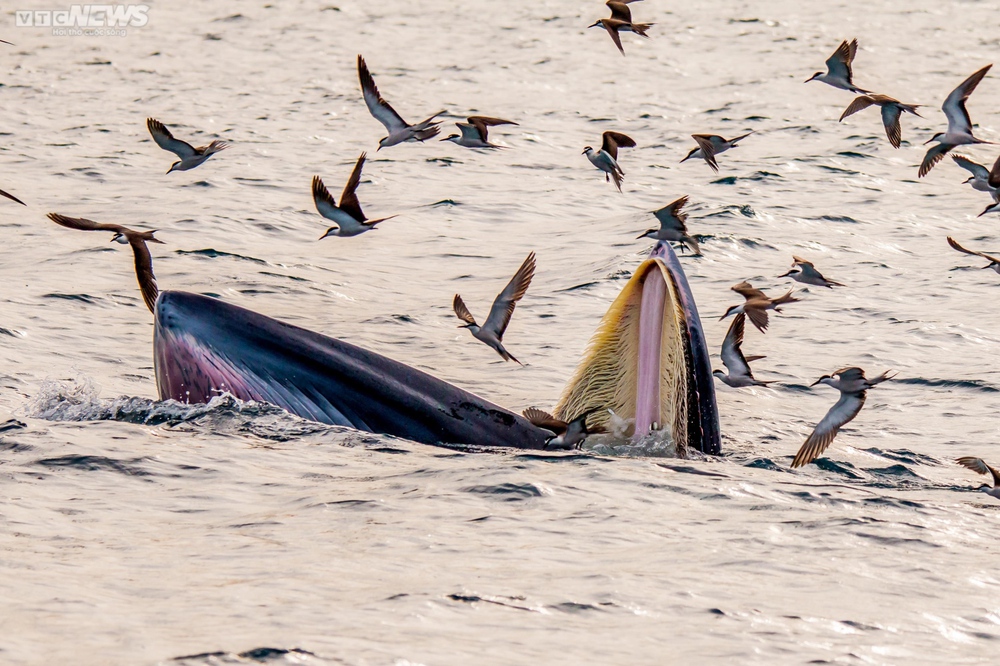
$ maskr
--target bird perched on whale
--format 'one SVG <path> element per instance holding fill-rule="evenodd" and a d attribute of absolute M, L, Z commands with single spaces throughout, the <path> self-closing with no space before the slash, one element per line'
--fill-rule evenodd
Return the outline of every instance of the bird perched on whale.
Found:
<path fill-rule="evenodd" d="M 872 380 L 867 379 L 863 369 L 858 367 L 848 367 L 837 370 L 831 375 L 825 375 L 811 385 L 825 384 L 839 390 L 841 394 L 840 398 L 817 425 L 794 457 L 791 467 L 796 468 L 810 463 L 828 448 L 841 428 L 856 417 L 865 403 L 867 390 L 891 378 L 888 370 Z"/>
<path fill-rule="evenodd" d="M 439 122 L 433 120 L 445 110 L 439 111 L 421 122 L 414 125 L 408 124 L 389 104 L 380 94 L 378 89 L 363 57 L 359 54 L 357 58 L 357 67 L 364 100 L 372 116 L 383 125 L 390 134 L 380 140 L 378 150 L 405 142 L 423 142 L 437 135 L 440 131 Z"/>
<path fill-rule="evenodd" d="M 172 164 L 168 172 L 190 170 L 202 164 L 215 154 L 230 147 L 226 141 L 214 140 L 206 146 L 194 147 L 190 144 L 174 137 L 166 126 L 156 119 L 147 118 L 147 127 L 152 137 L 159 147 L 177 155 L 181 159 Z"/>
<path fill-rule="evenodd" d="M 552 432 L 553 436 L 547 439 L 544 448 L 549 449 L 580 449 L 589 434 L 604 432 L 604 428 L 597 426 L 588 429 L 586 421 L 591 414 L 600 411 L 600 408 L 591 409 L 575 417 L 568 422 L 561 420 L 542 410 L 533 407 L 524 410 L 523 414 L 533 425 Z"/>
<path fill-rule="evenodd" d="M 485 321 L 482 326 L 478 324 L 459 294 L 455 294 L 453 301 L 453 309 L 457 317 L 466 323 L 459 328 L 467 328 L 474 337 L 493 349 L 506 361 L 510 360 L 522 364 L 503 347 L 502 339 L 516 305 L 523 296 L 530 285 L 535 269 L 535 253 L 531 252 L 501 293 L 497 296 Z"/>
<path fill-rule="evenodd" d="M 767 310 L 773 310 L 780 313 L 780 306 L 787 303 L 797 302 L 801 299 L 792 297 L 793 291 L 789 290 L 786 294 L 774 299 L 769 298 L 759 289 L 754 288 L 749 282 L 743 281 L 730 288 L 745 297 L 745 303 L 734 306 L 730 306 L 720 320 L 724 319 L 732 314 L 744 313 L 759 331 L 765 333 L 768 326 L 768 317 Z"/>
<path fill-rule="evenodd" d="M 974 136 L 972 130 L 972 123 L 965 104 L 980 82 L 993 65 L 989 64 L 972 74 L 950 93 L 942 105 L 942 109 L 948 121 L 948 128 L 946 132 L 936 134 L 924 144 L 936 141 L 939 143 L 928 150 L 918 170 L 918 177 L 923 177 L 951 150 L 959 145 L 989 143 Z"/>
<path fill-rule="evenodd" d="M 602 135 L 602 147 L 600 151 L 596 151 L 590 146 L 586 146 L 583 152 L 594 166 L 606 173 L 606 182 L 611 178 L 621 193 L 621 184 L 624 177 L 624 172 L 619 165 L 617 160 L 619 147 L 636 147 L 635 141 L 627 135 L 612 131 L 605 131 Z"/>
<path fill-rule="evenodd" d="M 335 222 L 337 226 L 330 227 L 319 240 L 329 236 L 344 237 L 355 236 L 375 228 L 377 224 L 396 216 L 391 216 L 374 220 L 368 220 L 362 210 L 355 191 L 360 183 L 361 172 L 366 159 L 366 153 L 362 153 L 357 161 L 350 177 L 342 193 L 339 207 L 319 176 L 314 176 L 312 182 L 312 191 L 315 204 L 319 213 L 325 218 Z"/>
<path fill-rule="evenodd" d="M 154 237 L 155 230 L 141 232 L 116 224 L 102 224 L 83 218 L 74 218 L 50 212 L 47 217 L 52 221 L 64 227 L 77 230 L 90 231 L 110 231 L 115 233 L 110 241 L 130 245 L 133 251 L 136 275 L 144 301 L 151 312 L 155 312 L 155 306 L 158 290 L 152 268 L 152 258 L 146 243 L 164 243 Z"/>
<path fill-rule="evenodd" d="M 696 256 L 701 254 L 699 245 L 696 239 L 688 233 L 686 226 L 687 214 L 681 211 L 688 201 L 689 196 L 685 195 L 660 209 L 652 212 L 659 222 L 661 227 L 648 230 L 637 238 L 643 238 L 647 237 L 652 239 L 677 242 L 691 250 Z"/>

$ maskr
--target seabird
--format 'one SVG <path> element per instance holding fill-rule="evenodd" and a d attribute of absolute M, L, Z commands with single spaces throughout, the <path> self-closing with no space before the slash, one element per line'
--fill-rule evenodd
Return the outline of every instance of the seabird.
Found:
<path fill-rule="evenodd" d="M 151 313 L 155 311 L 155 306 L 158 290 L 152 268 L 152 260 L 146 242 L 164 243 L 154 237 L 155 230 L 143 232 L 133 230 L 123 226 L 114 224 L 102 224 L 83 218 L 73 218 L 58 214 L 50 213 L 47 218 L 60 225 L 72 229 L 87 231 L 110 231 L 115 233 L 110 241 L 130 245 L 133 251 L 136 275 L 144 301 Z"/>
<path fill-rule="evenodd" d="M 16 197 L 0 189 L 0 195 L 18 203 L 26 206 L 26 204 L 22 201 Z"/>
<path fill-rule="evenodd" d="M 772 381 L 759 381 L 753 377 L 749 362 L 765 358 L 765 356 L 758 356 L 744 357 L 741 347 L 744 338 L 745 316 L 742 312 L 735 316 L 723 342 L 720 355 L 723 363 L 729 371 L 728 375 L 722 370 L 713 370 L 713 375 L 726 384 L 734 388 L 756 386 L 767 386 Z"/>
<path fill-rule="evenodd" d="M 1000 473 L 994 468 L 981 459 L 976 457 L 968 456 L 957 458 L 956 462 L 968 469 L 983 475 L 992 475 L 993 485 L 983 484 L 979 489 L 991 496 L 1000 500 Z"/>
<path fill-rule="evenodd" d="M 718 172 L 719 168 L 714 155 L 727 151 L 731 148 L 736 147 L 738 142 L 753 133 L 752 131 L 730 140 L 726 140 L 721 135 L 697 134 L 691 135 L 698 145 L 688 153 L 686 157 L 681 160 L 681 164 L 691 158 L 703 158 L 714 171 Z"/>
<path fill-rule="evenodd" d="M 606 173 L 606 181 L 612 178 L 620 193 L 624 173 L 617 161 L 618 148 L 635 147 L 636 143 L 629 136 L 613 131 L 605 131 L 602 135 L 602 147 L 600 151 L 595 151 L 591 146 L 586 146 L 583 151 L 594 166 Z"/>
<path fill-rule="evenodd" d="M 815 267 L 813 263 L 793 255 L 793 267 L 787 272 L 777 277 L 790 277 L 794 280 L 800 283 L 831 288 L 834 286 L 845 286 L 841 283 L 826 279 Z"/>
<path fill-rule="evenodd" d="M 866 94 L 870 92 L 854 86 L 852 79 L 852 65 L 858 46 L 856 38 L 849 43 L 845 40 L 826 61 L 827 73 L 817 72 L 805 82 L 809 82 L 815 80 L 820 81 L 837 88 L 861 94 Z"/>
<path fill-rule="evenodd" d="M 973 189 L 990 194 L 994 201 L 1000 201 L 1000 165 L 1000 158 L 994 163 L 992 172 L 982 165 L 972 161 L 964 156 L 958 155 L 952 155 L 953 159 L 958 165 L 972 174 L 964 183 L 970 184 Z M 991 185 L 991 180 L 999 185 Z"/>
<path fill-rule="evenodd" d="M 994 257 L 985 253 L 972 251 L 967 249 L 962 246 L 950 236 L 946 237 L 948 243 L 953 249 L 966 254 L 980 257 L 990 262 L 987 266 L 981 267 L 984 269 L 992 269 L 1000 275 L 1000 258 Z"/>
<path fill-rule="evenodd" d="M 594 433 L 604 432 L 603 427 L 597 426 L 593 429 L 588 429 L 586 422 L 587 417 L 601 409 L 592 409 L 566 422 L 556 418 L 545 411 L 535 408 L 528 408 L 523 411 L 523 415 L 535 426 L 552 432 L 553 436 L 547 439 L 544 448 L 549 449 L 579 449 L 589 434 Z"/>
<path fill-rule="evenodd" d="M 312 182 L 312 191 L 315 205 L 321 216 L 334 222 L 338 225 L 330 227 L 319 240 L 329 236 L 346 237 L 355 236 L 375 228 L 375 225 L 394 216 L 368 221 L 362 210 L 356 192 L 367 153 L 362 153 L 356 163 L 349 179 L 342 193 L 339 207 L 319 176 L 314 176 Z"/>
<path fill-rule="evenodd" d="M 437 135 L 440 129 L 434 119 L 446 111 L 442 110 L 415 125 L 409 125 L 381 96 L 362 56 L 358 54 L 357 63 L 360 82 L 365 102 L 372 116 L 385 126 L 390 135 L 379 140 L 379 149 L 405 142 L 425 141 Z"/>
<path fill-rule="evenodd" d="M 923 177 L 942 159 L 946 153 L 958 145 L 988 143 L 974 136 L 972 132 L 972 123 L 965 105 L 966 101 L 992 66 L 992 63 L 982 68 L 970 76 L 949 94 L 942 106 L 948 121 L 948 132 L 935 134 L 927 143 L 938 141 L 938 145 L 933 147 L 928 150 L 918 172 L 918 177 Z"/>
<path fill-rule="evenodd" d="M 774 299 L 768 298 L 763 291 L 755 288 L 748 282 L 744 281 L 730 288 L 745 297 L 745 302 L 735 306 L 731 306 L 719 320 L 723 320 L 731 314 L 745 313 L 758 330 L 764 333 L 768 326 L 768 317 L 767 310 L 773 310 L 780 313 L 782 311 L 778 306 L 788 303 L 797 302 L 801 299 L 792 297 L 794 291 L 790 290 L 782 296 Z"/>
<path fill-rule="evenodd" d="M 847 117 L 867 108 L 872 105 L 878 105 L 881 109 L 881 114 L 887 137 L 894 148 L 900 148 L 901 138 L 900 117 L 902 112 L 907 112 L 922 118 L 916 110 L 920 105 L 910 104 L 904 104 L 888 96 L 874 93 L 870 93 L 858 97 L 847 107 L 840 118 L 841 123 Z"/>
<path fill-rule="evenodd" d="M 503 147 L 488 142 L 488 127 L 500 125 L 518 125 L 518 123 L 498 118 L 479 116 L 470 116 L 467 123 L 456 123 L 462 135 L 452 134 L 441 141 L 450 141 L 461 146 L 471 148 L 501 148 Z"/>
<path fill-rule="evenodd" d="M 159 121 L 152 118 L 147 118 L 147 127 L 154 140 L 161 148 L 177 155 L 181 159 L 172 164 L 167 173 L 174 171 L 183 171 L 193 169 L 208 160 L 212 155 L 228 148 L 229 144 L 225 141 L 213 140 L 209 145 L 195 148 L 185 141 L 174 138 L 168 128 Z"/>
<path fill-rule="evenodd" d="M 659 228 L 649 229 L 638 237 L 677 242 L 681 243 L 682 247 L 686 247 L 697 255 L 701 254 L 699 245 L 696 239 L 688 234 L 686 226 L 687 214 L 681 211 L 688 201 L 689 196 L 685 195 L 664 207 L 653 212 L 653 214 L 660 222 Z"/>
<path fill-rule="evenodd" d="M 653 24 L 632 23 L 629 19 L 628 21 L 614 18 L 600 19 L 587 28 L 599 27 L 604 27 L 623 56 L 625 53 L 619 35 L 619 31 L 630 31 L 642 37 L 648 38 L 646 32 Z M 609 7 L 613 3 L 608 3 Z"/>
<path fill-rule="evenodd" d="M 459 294 L 455 294 L 452 306 L 457 317 L 466 323 L 458 328 L 468 328 L 472 335 L 496 351 L 505 361 L 512 360 L 519 364 L 522 364 L 503 347 L 502 339 L 517 302 L 523 297 L 531 282 L 535 268 L 535 253 L 531 252 L 504 289 L 495 299 L 486 320 L 482 326 L 478 325 Z"/>
<path fill-rule="evenodd" d="M 891 379 L 888 370 L 872 380 L 865 379 L 864 370 L 858 367 L 848 367 L 836 371 L 831 375 L 825 375 L 811 385 L 823 383 L 837 389 L 841 392 L 840 398 L 817 425 L 794 457 L 791 467 L 796 468 L 808 464 L 824 452 L 832 442 L 840 428 L 855 418 L 865 403 L 867 390 L 884 381 Z"/>

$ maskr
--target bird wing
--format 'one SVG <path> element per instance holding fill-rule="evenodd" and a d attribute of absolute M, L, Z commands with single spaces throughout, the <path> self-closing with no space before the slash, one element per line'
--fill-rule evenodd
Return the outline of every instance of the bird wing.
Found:
<path fill-rule="evenodd" d="M 683 207 L 688 203 L 688 196 L 686 195 L 653 212 L 654 216 L 661 222 L 661 228 L 676 229 L 685 231 L 685 223 L 687 218 L 687 214 L 682 212 Z"/>
<path fill-rule="evenodd" d="M 866 393 L 864 391 L 857 393 L 842 393 L 840 398 L 817 425 L 796 454 L 791 466 L 795 468 L 808 464 L 823 453 L 832 442 L 841 427 L 855 418 L 865 403 Z"/>
<path fill-rule="evenodd" d="M 968 171 L 975 177 L 981 179 L 989 179 L 990 172 L 983 166 L 961 155 L 953 155 L 953 159 L 956 164 L 962 168 Z"/>
<path fill-rule="evenodd" d="M 851 64 L 855 56 L 857 48 L 857 40 L 854 39 L 849 43 L 845 40 L 825 62 L 830 74 L 835 76 L 839 76 L 846 79 L 849 84 L 852 84 L 852 75 Z"/>
<path fill-rule="evenodd" d="M 741 346 L 744 337 L 745 323 L 745 314 L 737 313 L 723 341 L 720 355 L 724 365 L 729 371 L 731 377 L 735 375 L 748 377 L 752 378 L 752 372 L 747 360 L 742 353 Z"/>
<path fill-rule="evenodd" d="M 744 311 L 754 326 L 763 333 L 765 333 L 768 326 L 769 318 L 766 310 L 762 308 L 745 306 Z"/>
<path fill-rule="evenodd" d="M 468 324 L 472 325 L 476 325 L 476 321 L 468 309 L 460 295 L 456 294 L 453 300 L 453 309 L 457 317 Z"/>
<path fill-rule="evenodd" d="M 535 254 L 531 251 L 518 270 L 501 293 L 495 299 L 488 316 L 483 326 L 484 329 L 493 331 L 501 340 L 512 314 L 516 304 L 524 295 L 532 280 L 535 268 Z"/>
<path fill-rule="evenodd" d="M 511 121 L 494 117 L 478 116 L 470 116 L 467 119 L 470 124 L 475 127 L 482 141 L 486 142 L 488 134 L 487 128 L 491 126 L 504 125 L 518 125 L 518 123 Z M 463 125 L 459 124 L 460 128 Z"/>
<path fill-rule="evenodd" d="M 862 95 L 855 98 L 844 111 L 839 120 L 842 121 L 847 117 L 863 110 L 875 103 L 873 99 L 867 95 Z"/>
<path fill-rule="evenodd" d="M 342 193 L 338 207 L 360 222 L 365 221 L 365 216 L 361 208 L 360 203 L 356 195 L 356 190 L 359 184 L 362 171 L 366 158 L 366 153 L 363 152 L 359 157 L 353 169 L 350 177 Z"/>
<path fill-rule="evenodd" d="M 358 55 L 357 62 L 359 77 L 365 102 L 372 116 L 385 126 L 390 134 L 406 129 L 408 125 L 390 105 L 382 98 L 362 56 Z"/>
<path fill-rule="evenodd" d="M 174 138 L 168 128 L 159 121 L 152 118 L 147 118 L 147 127 L 157 145 L 163 149 L 172 152 L 182 159 L 191 157 L 197 154 L 196 149 L 187 142 Z"/>
<path fill-rule="evenodd" d="M 1000 474 L 997 470 L 986 463 L 980 458 L 969 456 L 957 458 L 956 462 L 969 469 L 980 474 L 986 475 L 988 474 L 992 475 L 993 481 L 995 487 L 1000 487 Z"/>
<path fill-rule="evenodd" d="M 533 407 L 526 409 L 522 412 L 525 418 L 534 425 L 541 428 L 552 431 L 554 434 L 559 435 L 566 431 L 568 424 L 556 418 L 550 414 L 542 410 Z"/>
<path fill-rule="evenodd" d="M 606 30 L 611 37 L 616 46 L 624 57 L 625 54 L 618 31 L 618 26 L 621 22 L 614 19 L 603 19 L 600 23 Z"/>
<path fill-rule="evenodd" d="M 716 173 L 719 169 L 715 157 L 716 150 L 712 140 L 714 135 L 695 134 L 691 136 L 696 142 L 701 150 L 705 160 Z"/>
<path fill-rule="evenodd" d="M 989 173 L 987 181 L 988 185 L 993 188 L 1000 188 L 1000 157 L 998 157 Z"/>
<path fill-rule="evenodd" d="M 610 154 L 613 159 L 617 161 L 618 147 L 635 147 L 636 143 L 632 138 L 622 133 L 611 131 L 605 131 L 602 135 L 602 149 Z"/>
<path fill-rule="evenodd" d="M 901 143 L 901 131 L 900 122 L 901 108 L 895 104 L 886 104 L 881 107 L 881 115 L 886 134 L 891 144 L 895 148 L 899 148 Z"/>
<path fill-rule="evenodd" d="M 322 217 L 338 222 L 344 217 L 344 213 L 337 207 L 334 199 L 319 176 L 314 176 L 312 182 L 312 192 L 315 206 Z"/>
<path fill-rule="evenodd" d="M 943 104 L 942 109 L 946 116 L 949 124 L 948 133 L 972 133 L 972 123 L 965 105 L 966 101 L 992 66 L 987 65 L 970 76 L 950 93 Z"/>
<path fill-rule="evenodd" d="M 747 300 L 758 298 L 763 299 L 767 298 L 763 291 L 753 287 L 747 280 L 732 286 L 731 289 L 743 296 Z"/>
<path fill-rule="evenodd" d="M 630 10 L 626 4 L 622 2 L 614 0 L 608 0 L 605 5 L 609 7 L 611 14 L 611 19 L 618 20 L 628 23 L 631 23 L 632 19 Z"/>
<path fill-rule="evenodd" d="M 939 162 L 943 159 L 946 153 L 951 150 L 954 146 L 943 143 L 939 143 L 928 150 L 922 163 L 918 171 L 918 177 L 923 177 Z"/>
<path fill-rule="evenodd" d="M 949 235 L 947 238 L 948 243 L 953 249 L 966 254 L 980 257 L 994 263 L 1000 263 L 1000 259 L 984 253 L 968 250 L 962 246 Z"/>
<path fill-rule="evenodd" d="M 151 255 L 145 240 L 135 234 L 129 233 L 127 237 L 134 254 L 134 264 L 137 278 L 144 301 L 150 312 L 155 314 L 155 304 L 158 294 L 158 289 L 152 267 Z"/>
<path fill-rule="evenodd" d="M 458 122 L 460 123 L 456 123 L 464 139 L 472 141 L 479 140 L 486 142 L 487 140 L 485 132 L 486 132 L 485 126 L 482 131 L 476 126 L 472 124 Z"/>
<path fill-rule="evenodd" d="M 1 195 L 11 200 L 26 206 L 26 204 L 22 201 L 13 195 L 2 190 L 0 190 L 0 195 Z"/>
<path fill-rule="evenodd" d="M 111 231 L 116 233 L 129 234 L 133 231 L 121 225 L 113 224 L 107 224 L 97 223 L 88 219 L 82 218 L 73 218 L 59 214 L 49 213 L 48 218 L 59 225 L 76 230 L 89 231 Z"/>

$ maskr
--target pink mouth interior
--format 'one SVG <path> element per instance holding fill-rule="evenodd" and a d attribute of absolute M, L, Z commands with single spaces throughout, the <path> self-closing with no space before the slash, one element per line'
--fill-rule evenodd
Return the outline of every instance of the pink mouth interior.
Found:
<path fill-rule="evenodd" d="M 660 270 L 654 269 L 648 272 L 643 283 L 640 312 L 635 428 L 634 437 L 639 438 L 649 432 L 651 424 L 660 422 L 660 351 L 666 286 Z"/>

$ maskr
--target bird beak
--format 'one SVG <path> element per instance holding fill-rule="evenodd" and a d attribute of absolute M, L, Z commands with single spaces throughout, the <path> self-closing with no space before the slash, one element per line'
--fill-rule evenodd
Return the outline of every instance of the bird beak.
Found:
<path fill-rule="evenodd" d="M 821 377 L 820 379 L 810 385 L 810 387 L 812 387 L 817 385 L 826 377 Z"/>
<path fill-rule="evenodd" d="M 977 214 L 977 218 L 982 216 L 986 214 L 990 210 L 991 206 L 988 206 L 987 208 L 982 211 L 978 216 Z"/>
<path fill-rule="evenodd" d="M 934 139 L 933 137 L 927 141 L 922 144 L 925 145 L 926 145 L 934 141 Z"/>
<path fill-rule="evenodd" d="M 970 177 L 965 181 L 963 181 L 963 184 L 967 184 L 974 179 L 974 177 Z"/>
<path fill-rule="evenodd" d="M 782 274 L 776 277 L 785 277 L 789 276 L 793 273 L 795 269 L 790 269 L 789 271 L 784 274 Z"/>
<path fill-rule="evenodd" d="M 814 75 L 810 77 L 810 78 L 805 81 L 806 83 L 811 81 L 815 79 L 816 77 L 815 73 Z"/>

